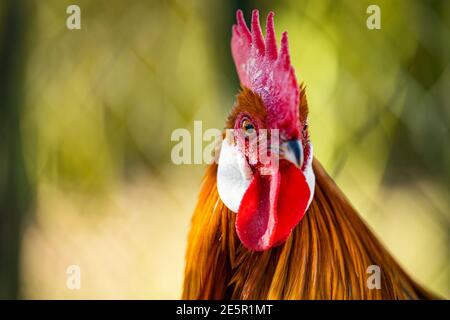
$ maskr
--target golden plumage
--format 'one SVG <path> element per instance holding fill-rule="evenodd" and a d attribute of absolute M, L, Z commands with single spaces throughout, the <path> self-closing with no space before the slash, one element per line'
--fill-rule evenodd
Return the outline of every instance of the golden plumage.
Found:
<path fill-rule="evenodd" d="M 216 186 L 216 177 L 217 165 L 213 164 L 207 170 L 194 214 L 187 248 L 183 299 L 420 299 L 433 297 L 408 276 L 376 238 L 317 160 L 313 159 L 313 167 L 316 177 L 315 196 L 306 214 L 284 244 L 263 252 L 252 252 L 242 246 L 235 232 L 235 214 L 226 208 L 219 197 Z M 367 282 L 367 267 L 371 265 L 378 265 L 381 269 L 381 289 L 368 289 Z"/>

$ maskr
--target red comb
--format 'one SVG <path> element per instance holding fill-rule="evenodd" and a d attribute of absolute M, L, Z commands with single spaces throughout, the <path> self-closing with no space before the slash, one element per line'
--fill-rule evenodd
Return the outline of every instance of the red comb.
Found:
<path fill-rule="evenodd" d="M 298 120 L 299 89 L 293 68 L 290 61 L 287 33 L 285 31 L 282 35 L 280 51 L 278 51 L 275 37 L 274 22 L 274 13 L 270 12 L 267 17 L 266 30 L 266 37 L 264 40 L 259 21 L 259 13 L 256 9 L 252 11 L 251 32 L 248 28 L 245 22 L 242 11 L 238 10 L 236 16 L 237 20 L 237 24 L 233 25 L 231 45 L 233 57 L 241 84 L 259 94 L 263 100 L 270 114 L 278 114 L 277 118 L 286 121 Z"/>

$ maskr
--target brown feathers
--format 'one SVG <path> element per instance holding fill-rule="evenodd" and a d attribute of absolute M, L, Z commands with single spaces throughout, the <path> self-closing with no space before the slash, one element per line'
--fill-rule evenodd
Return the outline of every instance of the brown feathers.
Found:
<path fill-rule="evenodd" d="M 266 108 L 260 96 L 249 89 L 244 86 L 236 97 L 236 103 L 229 115 L 226 124 L 226 128 L 230 129 L 234 128 L 234 124 L 239 114 L 244 113 L 251 115 L 253 117 L 257 118 L 264 123 L 267 115 Z"/>
<path fill-rule="evenodd" d="M 234 228 L 235 214 L 228 210 L 219 198 L 216 187 L 216 175 L 217 165 L 213 164 L 208 169 L 204 179 L 197 206 L 193 217 L 187 252 L 183 299 L 413 299 L 430 298 L 431 296 L 408 276 L 378 241 L 316 159 L 314 159 L 313 168 L 317 179 L 314 199 L 304 218 L 295 228 L 292 234 L 283 245 L 264 252 L 250 252 L 241 245 Z M 371 265 L 378 265 L 381 269 L 381 289 L 367 289 L 367 268 Z"/>
<path fill-rule="evenodd" d="M 306 88 L 304 84 L 302 83 L 300 86 L 300 91 L 299 98 L 300 96 L 299 111 L 299 116 L 300 122 L 304 125 L 306 124 L 308 113 L 308 106 L 306 92 Z"/>

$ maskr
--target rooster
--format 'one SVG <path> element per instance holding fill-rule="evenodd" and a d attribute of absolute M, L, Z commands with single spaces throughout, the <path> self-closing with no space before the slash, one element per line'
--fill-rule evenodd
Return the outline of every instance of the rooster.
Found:
<path fill-rule="evenodd" d="M 187 247 L 183 299 L 417 299 L 432 298 L 431 294 L 412 280 L 380 243 L 318 161 L 313 155 L 313 150 L 308 131 L 308 107 L 304 85 L 298 85 L 289 54 L 287 33 L 283 32 L 279 51 L 276 43 L 273 12 L 268 13 L 265 39 L 262 34 L 257 10 L 252 11 L 251 30 L 247 27 L 242 11 L 237 10 L 237 22 L 232 29 L 231 50 L 242 88 L 226 122 L 226 128 L 241 132 L 243 137 L 258 135 L 264 129 L 278 133 L 278 145 L 275 133 L 266 138 L 271 161 L 254 161 L 246 140 L 242 141 L 237 133 L 231 140 L 227 136 L 222 140 L 218 161 L 207 168 L 194 214 Z M 380 285 L 377 289 L 367 285 L 368 267 L 373 265 L 380 267 Z M 278 166 L 273 165 L 278 158 Z"/>

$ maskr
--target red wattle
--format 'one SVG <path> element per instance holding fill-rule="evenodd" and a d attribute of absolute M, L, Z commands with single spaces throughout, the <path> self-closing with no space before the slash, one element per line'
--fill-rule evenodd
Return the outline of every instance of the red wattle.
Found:
<path fill-rule="evenodd" d="M 298 224 L 305 213 L 310 195 L 310 191 L 304 175 L 299 169 L 289 162 L 281 160 L 279 169 L 275 174 L 267 175 L 255 174 L 251 183 L 243 197 L 236 218 L 236 231 L 243 245 L 249 249 L 256 251 L 266 250 L 282 243 L 288 238 L 293 228 Z"/>

